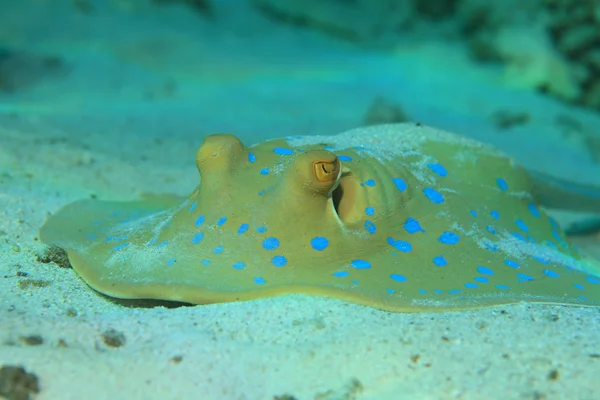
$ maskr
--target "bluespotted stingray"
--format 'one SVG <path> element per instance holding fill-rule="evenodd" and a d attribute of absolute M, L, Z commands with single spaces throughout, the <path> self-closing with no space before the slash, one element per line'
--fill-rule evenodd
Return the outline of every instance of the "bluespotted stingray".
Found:
<path fill-rule="evenodd" d="M 233 135 L 213 135 L 206 137 L 195 158 L 201 181 L 189 197 L 150 196 L 136 202 L 76 201 L 54 214 L 40 230 L 43 242 L 65 248 L 74 269 L 91 287 L 104 294 L 119 298 L 148 298 L 200 304 L 247 300 L 295 293 L 330 297 L 395 312 L 458 310 L 526 301 L 600 307 L 599 267 L 577 251 L 567 241 L 560 228 L 536 203 L 537 185 L 524 168 L 493 147 L 457 135 L 417 124 L 394 124 L 355 129 L 335 136 L 308 136 L 277 139 L 246 147 Z"/>

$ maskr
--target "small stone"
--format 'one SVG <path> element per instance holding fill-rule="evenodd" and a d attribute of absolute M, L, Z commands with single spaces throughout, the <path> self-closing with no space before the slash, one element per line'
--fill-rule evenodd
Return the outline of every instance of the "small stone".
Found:
<path fill-rule="evenodd" d="M 23 367 L 11 366 L 2 366 L 0 369 L 0 397 L 4 397 L 10 400 L 27 400 L 32 399 L 32 395 L 40 392 L 39 382 L 38 378 L 35 374 L 27 372 Z"/>
<path fill-rule="evenodd" d="M 77 310 L 73 307 L 69 307 L 65 312 L 66 316 L 71 317 L 77 317 L 78 315 L 78 314 Z"/>
<path fill-rule="evenodd" d="M 556 369 L 552 369 L 549 373 L 547 378 L 548 378 L 549 381 L 555 381 L 559 379 L 559 371 Z"/>
<path fill-rule="evenodd" d="M 173 356 L 170 360 L 173 364 L 179 364 L 183 360 L 183 356 L 181 355 L 175 355 L 177 356 Z"/>
<path fill-rule="evenodd" d="M 30 335 L 28 336 L 23 336 L 19 338 L 20 341 L 25 344 L 29 346 L 35 346 L 42 345 L 44 341 L 42 336 L 40 335 Z"/>
<path fill-rule="evenodd" d="M 123 346 L 126 342 L 126 338 L 124 334 L 114 329 L 109 329 L 101 334 L 102 339 L 105 344 L 110 347 L 117 348 Z"/>
<path fill-rule="evenodd" d="M 48 246 L 40 252 L 38 253 L 37 258 L 38 262 L 47 263 L 53 262 L 58 266 L 62 268 L 71 268 L 67 253 L 61 248 L 57 246 L 52 245 Z"/>
<path fill-rule="evenodd" d="M 17 284 L 20 289 L 25 290 L 31 288 L 40 288 L 49 286 L 51 283 L 50 281 L 31 279 L 21 279 L 23 280 L 19 280 Z"/>

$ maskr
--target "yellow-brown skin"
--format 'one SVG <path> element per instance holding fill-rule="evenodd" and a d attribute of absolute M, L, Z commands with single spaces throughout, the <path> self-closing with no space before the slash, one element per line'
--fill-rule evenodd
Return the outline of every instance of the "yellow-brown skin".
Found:
<path fill-rule="evenodd" d="M 565 256 L 579 258 L 552 235 L 552 225 L 542 211 L 538 218 L 529 209 L 531 183 L 527 173 L 507 158 L 445 142 L 426 141 L 412 154 L 381 162 L 371 153 L 353 149 L 324 151 L 325 143 L 294 148 L 284 139 L 273 140 L 248 148 L 232 135 L 215 135 L 207 137 L 197 153 L 196 162 L 201 178 L 200 186 L 186 199 L 155 198 L 135 203 L 80 201 L 67 206 L 51 218 L 41 230 L 42 241 L 66 248 L 74 268 L 90 286 L 103 293 L 120 298 L 148 298 L 203 303 L 245 300 L 295 293 L 333 297 L 390 311 L 453 310 L 524 301 L 600 306 L 600 286 L 586 282 L 587 274 L 554 263 L 543 264 L 526 255 L 520 258 L 481 247 L 483 237 L 493 243 L 500 238 L 484 228 L 493 224 L 498 232 L 515 232 L 515 219 L 526 221 L 530 236 L 538 242 L 552 241 Z M 414 169 L 423 154 L 445 166 L 449 174 L 442 178 L 426 168 Z M 494 270 L 488 281 L 468 290 L 464 284 L 473 282 L 481 265 Z M 444 196 L 444 204 L 435 204 L 423 194 L 424 187 L 432 187 Z M 448 231 L 459 233 L 460 241 L 455 245 L 440 243 L 439 236 Z M 417 219 L 425 232 L 410 233 L 403 227 L 408 217 Z M 389 239 L 410 242 L 412 250 L 404 253 L 391 245 Z M 323 250 L 313 248 L 311 240 L 326 237 L 329 245 Z M 263 246 L 266 238 L 276 238 L 280 245 L 271 251 Z M 509 183 L 508 191 L 500 190 L 494 182 L 499 175 Z M 401 191 L 391 181 L 396 177 L 407 182 L 407 190 Z M 431 259 L 442 254 L 449 265 L 437 267 Z M 525 273 L 535 280 L 519 283 L 516 273 Z M 506 258 L 519 261 L 518 271 L 505 265 Z M 370 268 L 352 267 L 353 260 L 367 261 Z M 275 266 L 274 256 L 285 256 L 285 266 Z M 561 275 L 555 279 L 541 272 L 549 268 Z M 371 234 L 365 227 L 368 220 L 377 228 Z M 293 154 L 277 154 L 277 148 L 292 150 Z M 390 278 L 396 273 L 407 279 L 401 282 Z M 500 221 L 490 216 L 491 210 L 499 211 Z M 241 224 L 248 224 L 248 230 L 239 234 Z M 510 290 L 497 289 L 497 284 L 510 286 Z M 572 285 L 576 284 L 585 285 L 585 293 Z M 369 179 L 376 181 L 374 187 L 364 184 Z M 462 289 L 462 293 L 449 294 L 448 290 Z M 375 210 L 372 216 L 366 213 L 367 206 Z M 351 157 L 352 161 L 340 161 L 340 156 Z M 193 244 L 195 234 L 205 235 Z M 125 217 L 132 221 L 119 224 Z M 259 172 L 269 167 L 267 175 Z M 98 236 L 90 240 L 85 234 Z M 341 272 L 349 276 L 332 276 Z M 195 223 L 203 215 L 203 223 Z M 224 216 L 227 222 L 217 223 Z"/>

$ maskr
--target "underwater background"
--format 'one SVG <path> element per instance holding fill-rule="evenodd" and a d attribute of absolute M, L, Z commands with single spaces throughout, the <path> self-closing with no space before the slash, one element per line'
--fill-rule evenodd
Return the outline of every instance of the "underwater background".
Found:
<path fill-rule="evenodd" d="M 134 200 L 149 192 L 188 195 L 199 181 L 193 156 L 205 137 L 213 133 L 234 133 L 247 146 L 278 137 L 301 135 L 331 135 L 360 126 L 415 121 L 496 145 L 526 167 L 576 183 L 600 185 L 600 2 L 591 0 L 445 0 L 0 0 L 0 396 L 9 399 L 320 399 L 600 399 L 600 314 L 598 309 L 523 303 L 479 310 L 442 313 L 390 313 L 329 298 L 294 295 L 243 302 L 190 307 L 157 302 L 117 300 L 95 292 L 84 283 L 61 254 L 39 242 L 39 230 L 50 214 L 77 199 Z M 598 256 L 600 240 L 597 230 L 577 239 L 580 246 Z M 592 216 L 559 211 L 551 214 L 565 227 Z"/>

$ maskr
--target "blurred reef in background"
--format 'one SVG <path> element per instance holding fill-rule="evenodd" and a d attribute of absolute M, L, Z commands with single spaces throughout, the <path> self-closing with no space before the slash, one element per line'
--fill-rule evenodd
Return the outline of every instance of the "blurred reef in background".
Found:
<path fill-rule="evenodd" d="M 389 50 L 415 37 L 464 42 L 473 58 L 482 63 L 500 63 L 506 66 L 507 81 L 517 86 L 533 88 L 564 100 L 600 110 L 600 2 L 583 0 L 505 0 L 501 1 L 473 0 L 250 0 L 259 10 L 274 20 L 319 31 L 365 47 Z"/>
<path fill-rule="evenodd" d="M 483 63 L 505 64 L 507 81 L 512 85 L 535 89 L 569 102 L 600 110 L 600 2 L 592 0 L 507 0 L 499 1 L 477 0 L 248 0 L 263 14 L 274 21 L 317 31 L 366 48 L 390 50 L 417 37 L 433 39 L 464 42 L 474 60 Z M 217 0 L 154 0 L 155 3 L 184 3 L 201 13 L 211 17 Z"/>
<path fill-rule="evenodd" d="M 238 0 L 117 0 L 121 7 L 147 12 L 149 7 L 166 7 L 174 4 L 188 6 L 190 11 L 210 20 L 217 21 L 223 14 L 218 12 L 226 2 L 230 11 L 236 4 L 251 8 L 273 22 L 318 32 L 365 49 L 392 53 L 396 47 L 408 46 L 416 40 L 444 41 L 464 46 L 475 62 L 503 66 L 507 85 L 535 90 L 570 103 L 600 111 L 600 0 L 506 0 L 500 1 L 478 0 Z M 11 92 L 25 84 L 25 76 L 42 76 L 59 73 L 62 67 L 61 60 L 50 55 L 39 58 L 22 49 L 7 48 L 0 43 L 0 90 Z M 107 2 L 96 0 L 72 0 L 72 7 L 78 13 L 92 15 Z"/>

